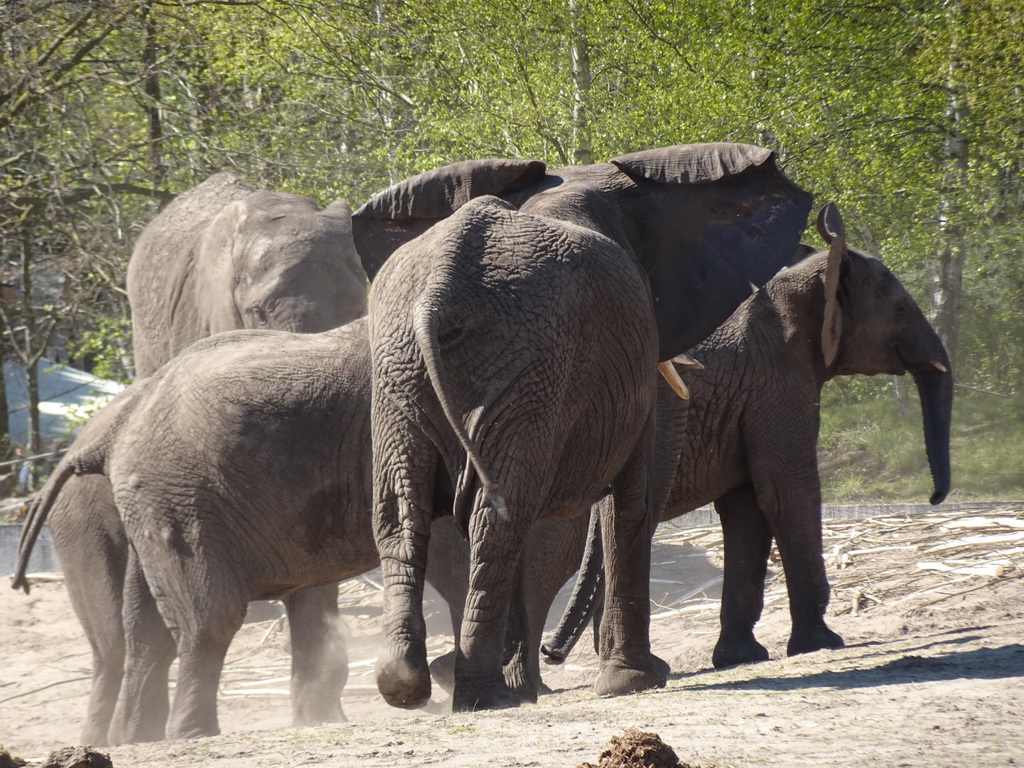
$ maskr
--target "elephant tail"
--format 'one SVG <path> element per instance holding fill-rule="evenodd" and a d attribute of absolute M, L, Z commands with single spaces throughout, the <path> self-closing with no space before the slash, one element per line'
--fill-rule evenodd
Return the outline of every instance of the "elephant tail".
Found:
<path fill-rule="evenodd" d="M 568 604 L 550 641 L 541 645 L 540 652 L 547 664 L 555 665 L 563 663 L 579 640 L 586 626 L 600 609 L 603 597 L 601 593 L 604 584 L 603 553 L 601 541 L 600 516 L 598 505 L 592 507 L 586 545 L 581 566 Z"/>
<path fill-rule="evenodd" d="M 476 474 L 498 516 L 503 520 L 509 520 L 508 506 L 497 484 L 492 480 L 476 447 L 471 439 L 448 394 L 441 371 L 438 313 L 421 303 L 414 312 L 414 332 L 423 357 L 427 372 L 447 421 L 467 455 L 467 463 L 460 482 L 456 502 L 456 521 L 465 534 L 468 529 L 469 504 L 465 496 L 472 487 L 472 472 Z"/>
<path fill-rule="evenodd" d="M 74 475 L 103 473 L 106 453 L 104 443 L 92 443 L 81 450 L 69 452 L 59 464 L 41 490 L 32 500 L 20 535 L 16 567 L 11 584 L 13 589 L 23 589 L 25 593 L 29 594 L 29 584 L 26 577 L 26 572 L 31 554 L 52 507 L 68 479 Z"/>

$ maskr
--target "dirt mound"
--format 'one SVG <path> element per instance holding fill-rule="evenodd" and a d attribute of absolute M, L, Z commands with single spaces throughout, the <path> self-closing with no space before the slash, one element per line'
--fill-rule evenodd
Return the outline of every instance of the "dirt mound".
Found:
<path fill-rule="evenodd" d="M 26 765 L 26 761 L 21 758 L 12 756 L 9 752 L 0 745 L 0 768 L 19 768 Z"/>
<path fill-rule="evenodd" d="M 69 746 L 52 751 L 40 768 L 113 768 L 113 764 L 108 755 L 94 751 L 85 746 Z"/>
<path fill-rule="evenodd" d="M 681 762 L 672 748 L 663 742 L 657 734 L 631 728 L 625 730 L 622 735 L 611 737 L 611 747 L 601 753 L 598 764 L 582 763 L 576 768 L 698 768 L 687 763 Z"/>

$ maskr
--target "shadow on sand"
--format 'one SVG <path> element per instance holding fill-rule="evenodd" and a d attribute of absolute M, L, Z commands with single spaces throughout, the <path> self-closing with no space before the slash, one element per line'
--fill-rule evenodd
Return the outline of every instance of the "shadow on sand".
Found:
<path fill-rule="evenodd" d="M 982 636 L 970 634 L 970 629 L 958 630 L 956 637 L 939 637 L 912 647 L 895 649 L 888 643 L 866 643 L 847 647 L 847 651 L 863 647 L 867 652 L 854 658 L 846 658 L 843 663 L 862 662 L 863 667 L 840 670 L 827 670 L 799 676 L 783 675 L 756 677 L 746 680 L 701 683 L 699 679 L 709 672 L 675 676 L 671 679 L 684 681 L 685 690 L 763 690 L 784 691 L 814 688 L 833 688 L 843 690 L 891 685 L 963 679 L 1000 679 L 1024 676 L 1024 645 L 1018 643 L 958 651 L 956 646 L 983 640 Z M 873 657 L 889 658 L 877 666 L 867 666 Z M 748 668 L 754 671 L 761 667 L 754 665 Z M 934 652 L 948 646 L 945 652 Z M 875 646 L 878 651 L 867 650 Z M 925 651 L 928 655 L 916 655 Z M 895 652 L 901 655 L 891 658 Z"/>

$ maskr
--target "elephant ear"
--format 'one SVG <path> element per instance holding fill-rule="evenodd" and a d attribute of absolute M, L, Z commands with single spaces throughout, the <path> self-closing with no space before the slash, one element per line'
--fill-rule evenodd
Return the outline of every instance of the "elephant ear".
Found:
<path fill-rule="evenodd" d="M 694 184 L 711 182 L 740 174 L 752 166 L 760 166 L 773 158 L 773 150 L 753 145 L 733 143 L 704 143 L 661 148 L 638 152 L 613 158 L 610 162 L 632 178 L 667 184 Z"/>
<path fill-rule="evenodd" d="M 840 278 L 843 266 L 849 259 L 849 252 L 846 245 L 845 230 L 838 208 L 830 202 L 820 210 L 817 222 L 818 232 L 829 245 L 829 251 L 825 276 L 825 306 L 821 345 L 826 367 L 830 367 L 837 357 L 842 333 L 842 314 L 839 298 Z"/>
<path fill-rule="evenodd" d="M 778 170 L 774 151 L 749 144 L 713 143 L 678 146 L 644 151 L 615 158 L 610 162 L 627 175 L 650 200 L 645 228 L 648 234 L 636 252 L 650 278 L 659 335 L 659 359 L 666 360 L 691 348 L 717 328 L 753 291 L 766 283 L 782 268 L 792 264 L 806 250 L 800 248 L 800 237 L 807 224 L 812 198 Z"/>
<path fill-rule="evenodd" d="M 255 213 L 250 201 L 255 195 L 270 194 L 258 192 L 248 198 L 232 202 L 222 208 L 205 229 L 198 242 L 196 252 L 197 272 L 196 283 L 197 311 L 201 312 L 200 322 L 206 334 L 210 335 L 245 327 L 242 316 L 235 303 L 235 291 L 238 281 L 238 266 L 247 232 L 251 230 L 253 217 Z"/>
<path fill-rule="evenodd" d="M 353 237 L 365 270 L 372 281 L 382 265 L 398 247 L 421 234 L 438 221 L 448 217 L 471 199 L 486 195 L 500 196 L 516 192 L 532 184 L 544 176 L 547 167 L 539 160 L 487 159 L 460 162 L 427 172 L 398 183 L 370 199 L 353 214 Z"/>

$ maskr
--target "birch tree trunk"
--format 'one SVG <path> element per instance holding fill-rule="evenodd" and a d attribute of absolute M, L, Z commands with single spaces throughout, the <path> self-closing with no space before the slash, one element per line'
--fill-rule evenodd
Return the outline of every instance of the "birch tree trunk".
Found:
<path fill-rule="evenodd" d="M 959 1 L 952 6 L 950 23 L 953 28 L 949 59 L 947 85 L 949 95 L 947 105 L 944 168 L 938 222 L 941 244 L 932 281 L 931 303 L 933 325 L 946 346 L 951 361 L 955 359 L 961 304 L 965 247 L 962 199 L 967 189 L 968 156 L 969 146 L 964 131 L 964 123 L 967 116 L 967 103 L 959 81 L 961 69 L 959 31 L 962 24 L 962 8 Z"/>
<path fill-rule="evenodd" d="M 570 32 L 570 45 L 572 64 L 573 96 L 573 117 L 572 121 L 573 143 L 573 159 L 576 164 L 584 165 L 593 163 L 592 145 L 590 138 L 590 124 L 589 103 L 592 83 L 589 52 L 584 15 L 580 0 L 569 0 Z"/>

